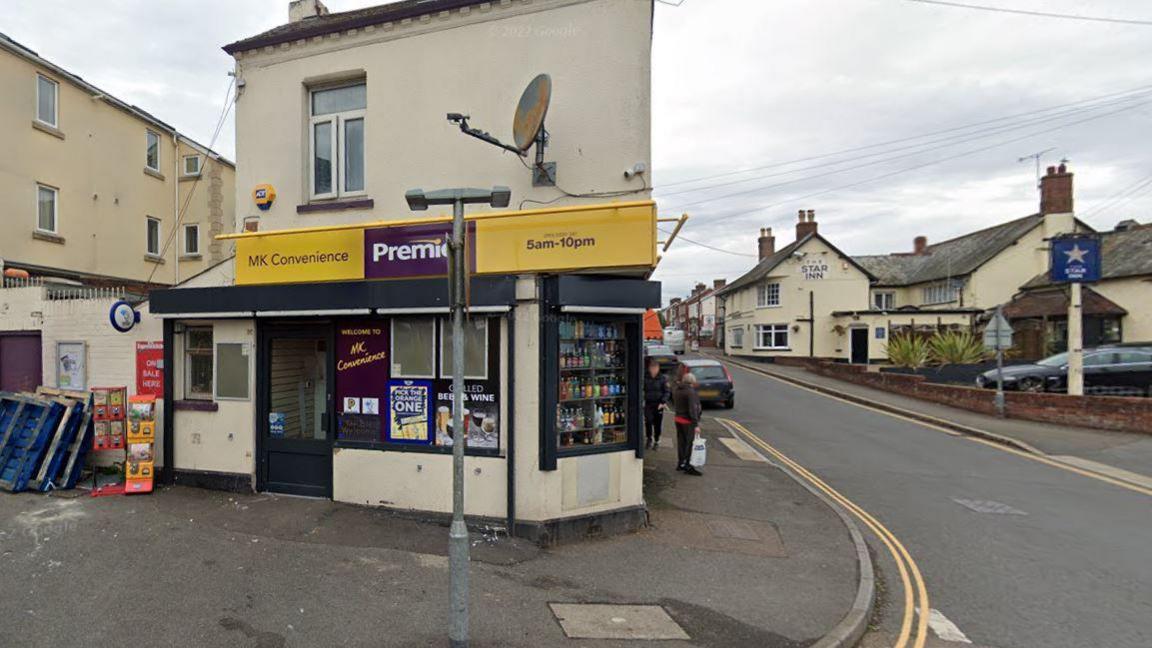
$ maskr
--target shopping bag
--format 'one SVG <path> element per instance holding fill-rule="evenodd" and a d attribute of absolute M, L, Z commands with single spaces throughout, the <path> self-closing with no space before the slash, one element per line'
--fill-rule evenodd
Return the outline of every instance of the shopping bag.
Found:
<path fill-rule="evenodd" d="M 692 446 L 692 451 L 690 457 L 689 464 L 694 467 L 701 467 L 705 465 L 706 459 L 706 440 L 699 435 L 696 435 Z"/>

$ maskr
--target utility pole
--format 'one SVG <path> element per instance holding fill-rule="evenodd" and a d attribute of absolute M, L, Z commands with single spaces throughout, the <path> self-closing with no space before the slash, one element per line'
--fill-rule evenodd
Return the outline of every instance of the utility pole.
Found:
<path fill-rule="evenodd" d="M 452 235 L 449 244 L 449 286 L 452 314 L 452 351 L 453 481 L 453 514 L 449 534 L 450 601 L 449 648 L 467 648 L 469 640 L 468 569 L 469 559 L 468 532 L 464 518 L 464 461 L 466 425 L 463 415 L 465 341 L 463 326 L 464 322 L 466 274 L 466 249 L 464 204 L 487 204 L 493 207 L 506 208 L 510 201 L 510 190 L 506 187 L 496 187 L 491 190 L 466 188 L 448 189 L 426 193 L 420 189 L 409 190 L 405 195 L 410 208 L 415 211 L 427 210 L 428 205 L 453 205 Z"/>

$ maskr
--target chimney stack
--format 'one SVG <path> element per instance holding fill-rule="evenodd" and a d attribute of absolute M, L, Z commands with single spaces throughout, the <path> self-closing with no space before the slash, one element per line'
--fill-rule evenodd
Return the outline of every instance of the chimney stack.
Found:
<path fill-rule="evenodd" d="M 928 245 L 928 240 L 926 236 L 921 235 L 914 238 L 914 245 L 913 254 L 918 256 L 926 254 L 926 250 Z"/>
<path fill-rule="evenodd" d="M 726 286 L 726 279 L 715 279 L 713 282 L 713 290 L 718 290 Z"/>
<path fill-rule="evenodd" d="M 291 0 L 289 3 L 289 23 L 295 23 L 310 18 L 327 15 L 330 13 L 327 7 L 319 0 Z"/>
<path fill-rule="evenodd" d="M 796 227 L 796 240 L 798 241 L 811 234 L 816 234 L 818 231 L 818 226 L 815 220 L 815 210 L 810 209 L 808 210 L 799 210 L 798 215 L 798 221 Z"/>
<path fill-rule="evenodd" d="M 1041 215 L 1054 214 L 1073 213 L 1073 174 L 1068 172 L 1065 164 L 1061 163 L 1058 167 L 1048 166 L 1046 175 L 1040 180 L 1041 188 L 1040 211 Z"/>
<path fill-rule="evenodd" d="M 758 240 L 759 260 L 765 259 L 775 253 L 775 239 L 771 228 L 761 228 L 760 235 Z"/>

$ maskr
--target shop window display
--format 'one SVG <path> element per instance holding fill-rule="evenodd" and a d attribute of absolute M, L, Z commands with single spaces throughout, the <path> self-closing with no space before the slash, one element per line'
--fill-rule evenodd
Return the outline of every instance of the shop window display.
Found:
<path fill-rule="evenodd" d="M 624 444 L 628 438 L 628 350 L 622 322 L 584 318 L 563 319 L 559 324 L 559 373 L 556 421 L 558 436 L 558 447 L 561 451 L 580 447 Z"/>

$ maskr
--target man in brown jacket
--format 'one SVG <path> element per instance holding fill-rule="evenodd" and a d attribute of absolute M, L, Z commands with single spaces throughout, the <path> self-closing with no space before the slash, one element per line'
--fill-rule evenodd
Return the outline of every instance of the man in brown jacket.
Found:
<path fill-rule="evenodd" d="M 699 476 L 703 474 L 689 463 L 695 436 L 699 433 L 699 425 L 702 409 L 697 390 L 697 378 L 692 374 L 686 371 L 673 389 L 673 400 L 675 416 L 674 420 L 677 433 L 678 470 L 690 475 Z"/>

